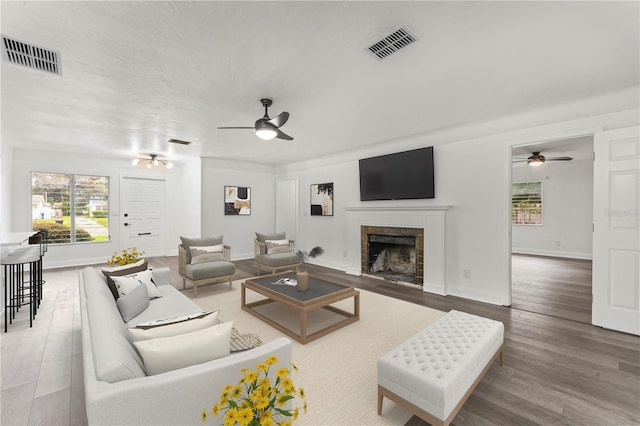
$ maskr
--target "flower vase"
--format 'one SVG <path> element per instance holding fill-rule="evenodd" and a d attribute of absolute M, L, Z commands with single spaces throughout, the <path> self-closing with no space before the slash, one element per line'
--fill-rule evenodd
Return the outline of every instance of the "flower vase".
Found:
<path fill-rule="evenodd" d="M 307 291 L 308 289 L 308 280 L 309 276 L 307 271 L 299 271 L 298 270 L 296 280 L 297 278 L 297 284 L 296 289 L 299 291 Z"/>

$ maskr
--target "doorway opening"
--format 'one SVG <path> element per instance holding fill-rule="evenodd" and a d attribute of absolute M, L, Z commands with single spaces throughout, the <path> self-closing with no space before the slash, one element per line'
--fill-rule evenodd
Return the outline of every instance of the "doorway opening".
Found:
<path fill-rule="evenodd" d="M 540 142 L 512 147 L 511 185 L 512 189 L 511 262 L 511 306 L 518 309 L 591 324 L 592 294 L 592 277 L 593 175 L 593 135 Z M 537 165 L 530 164 L 541 159 L 542 163 Z"/>

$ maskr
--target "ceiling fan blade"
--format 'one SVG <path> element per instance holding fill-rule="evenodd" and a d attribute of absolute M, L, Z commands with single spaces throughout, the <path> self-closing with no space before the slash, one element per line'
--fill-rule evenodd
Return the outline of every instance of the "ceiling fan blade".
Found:
<path fill-rule="evenodd" d="M 218 127 L 218 129 L 254 129 L 254 127 Z"/>
<path fill-rule="evenodd" d="M 286 112 L 283 112 L 277 116 L 269 120 L 268 122 L 279 128 L 280 127 L 286 123 L 289 117 L 289 113 L 285 111 Z"/>
<path fill-rule="evenodd" d="M 569 157 L 568 156 L 564 157 L 546 157 L 546 160 L 549 161 L 569 161 L 573 159 L 573 157 Z"/>
<path fill-rule="evenodd" d="M 511 161 L 513 162 L 511 163 L 515 163 L 526 162 L 529 160 L 527 159 L 515 159 Z"/>
<path fill-rule="evenodd" d="M 282 139 L 285 140 L 293 140 L 293 137 L 290 136 L 286 134 L 280 130 L 278 128 L 276 138 Z"/>

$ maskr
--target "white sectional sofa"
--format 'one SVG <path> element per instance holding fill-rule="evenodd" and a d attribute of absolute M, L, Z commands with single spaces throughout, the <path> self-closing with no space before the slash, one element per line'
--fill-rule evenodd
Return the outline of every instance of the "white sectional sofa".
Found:
<path fill-rule="evenodd" d="M 146 375 L 143 362 L 133 344 L 127 327 L 144 322 L 202 311 L 199 307 L 170 284 L 170 273 L 168 268 L 153 269 L 153 276 L 162 297 L 150 301 L 149 307 L 125 325 L 104 276 L 97 268 L 84 268 L 79 274 L 85 395 L 88 422 L 92 425 L 130 425 L 202 424 L 201 413 L 203 409 L 211 410 L 225 384 L 238 382 L 241 368 L 254 369 L 256 364 L 264 361 L 268 355 L 278 356 L 279 366 L 290 367 L 292 348 L 290 339 L 278 338 L 259 347 L 204 363 L 150 376 Z"/>

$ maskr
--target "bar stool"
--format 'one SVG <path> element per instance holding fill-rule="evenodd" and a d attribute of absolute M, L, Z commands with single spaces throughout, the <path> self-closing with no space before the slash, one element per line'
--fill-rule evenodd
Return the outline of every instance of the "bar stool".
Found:
<path fill-rule="evenodd" d="M 42 258 L 47 250 L 46 239 L 47 236 L 46 231 L 37 231 L 39 232 L 31 236 L 28 241 L 29 245 L 33 246 L 37 245 L 39 247 L 21 247 L 8 254 L 9 257 L 20 256 L 26 254 L 39 255 L 39 260 L 36 265 L 36 277 L 38 299 L 37 302 L 39 308 L 42 297 L 42 288 L 45 281 L 43 278 L 43 265 Z"/>
<path fill-rule="evenodd" d="M 31 328 L 37 311 L 39 297 L 38 264 L 41 260 L 40 252 L 32 250 L 23 253 L 7 257 L 0 259 L 0 263 L 4 269 L 4 295 L 5 305 L 4 310 L 5 334 L 8 328 L 8 324 L 12 322 L 20 308 L 28 303 L 29 307 L 29 322 Z M 24 280 L 24 271 L 25 265 L 29 265 L 29 280 Z M 28 302 L 24 301 L 28 298 Z"/>

